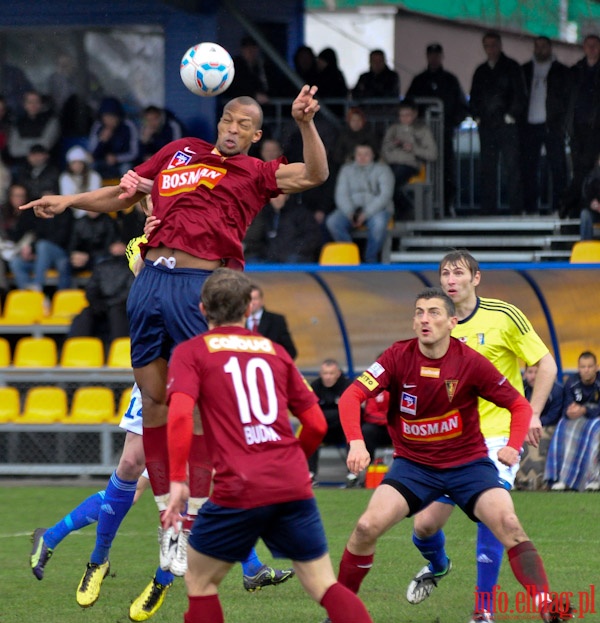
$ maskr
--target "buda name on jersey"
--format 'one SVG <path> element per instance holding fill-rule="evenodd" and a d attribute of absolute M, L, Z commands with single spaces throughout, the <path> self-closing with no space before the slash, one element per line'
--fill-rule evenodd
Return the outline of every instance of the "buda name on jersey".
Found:
<path fill-rule="evenodd" d="M 462 434 L 463 426 L 462 419 L 458 410 L 453 410 L 441 416 L 433 418 L 429 418 L 416 422 L 401 418 L 402 434 L 405 439 L 413 441 L 426 442 L 431 442 L 445 440 L 460 436 Z"/>
<path fill-rule="evenodd" d="M 203 185 L 211 189 L 218 185 L 226 174 L 226 169 L 206 165 L 199 163 L 191 165 L 179 167 L 172 169 L 163 170 L 158 176 L 159 192 L 160 196 L 171 196 L 195 190 L 198 186 Z"/>
<path fill-rule="evenodd" d="M 275 350 L 272 343 L 269 339 L 260 336 L 250 335 L 227 335 L 212 334 L 204 336 L 205 345 L 210 352 L 225 351 L 248 352 L 275 354 Z"/>

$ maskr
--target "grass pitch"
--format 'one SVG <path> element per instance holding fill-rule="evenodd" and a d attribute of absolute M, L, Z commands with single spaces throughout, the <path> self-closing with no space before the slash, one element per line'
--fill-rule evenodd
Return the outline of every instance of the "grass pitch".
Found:
<path fill-rule="evenodd" d="M 100 598 L 92 608 L 83 611 L 75 602 L 75 592 L 94 544 L 95 528 L 91 526 L 68 537 L 59 545 L 47 567 L 44 581 L 37 581 L 29 569 L 30 535 L 34 528 L 51 525 L 98 488 L 71 486 L 4 486 L 0 486 L 0 623 L 127 623 L 129 605 L 151 579 L 158 562 L 156 506 L 147 493 L 124 521 L 111 553 L 111 572 L 104 582 Z M 424 563 L 411 541 L 412 520 L 407 519 L 380 539 L 373 569 L 364 582 L 360 593 L 376 623 L 467 623 L 473 610 L 475 575 L 475 526 L 459 511 L 455 511 L 446 529 L 447 547 L 455 568 L 426 602 L 414 607 L 405 600 L 406 586 Z M 556 591 L 568 591 L 587 602 L 586 622 L 600 621 L 600 586 L 596 597 L 595 591 L 600 575 L 600 494 L 515 492 L 513 496 L 517 510 L 525 529 L 543 557 L 552 589 Z M 296 580 L 251 594 L 242 589 L 241 566 L 235 566 L 222 585 L 221 596 L 226 621 L 238 623 L 275 621 L 289 623 L 321 623 L 326 612 L 307 598 Z M 371 491 L 320 488 L 316 493 L 323 518 L 336 571 L 346 541 L 358 517 L 367 504 Z M 187 605 L 183 580 L 177 579 L 163 606 L 151 621 L 169 623 L 181 622 Z M 514 579 L 505 556 L 499 584 L 513 604 L 520 586 Z M 531 614 L 506 615 L 497 620 L 540 620 Z M 273 560 L 260 542 L 258 549 L 263 561 L 273 564 Z M 289 561 L 279 561 L 285 567 Z"/>

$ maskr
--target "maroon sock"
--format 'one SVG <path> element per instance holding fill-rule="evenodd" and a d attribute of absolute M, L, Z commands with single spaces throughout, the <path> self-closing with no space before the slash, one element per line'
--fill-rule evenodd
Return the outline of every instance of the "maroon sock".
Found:
<path fill-rule="evenodd" d="M 327 612 L 331 623 L 372 623 L 372 620 L 362 601 L 350 590 L 338 582 L 334 584 L 327 590 L 320 603 Z"/>
<path fill-rule="evenodd" d="M 168 461 L 167 432 L 167 426 L 163 425 L 155 428 L 143 427 L 143 441 L 146 466 L 148 473 L 152 490 L 155 496 L 168 494 L 170 489 Z"/>
<path fill-rule="evenodd" d="M 212 465 L 209 460 L 208 456 L 206 440 L 204 435 L 193 435 L 189 458 L 189 484 L 191 497 L 200 498 L 209 497 L 212 477 Z"/>
<path fill-rule="evenodd" d="M 188 600 L 189 606 L 187 611 L 184 616 L 184 623 L 223 623 L 224 621 L 222 610 L 218 594 L 204 596 L 188 596 Z"/>
<path fill-rule="evenodd" d="M 353 554 L 346 548 L 344 551 L 340 564 L 338 579 L 340 583 L 348 588 L 354 593 L 358 593 L 361 584 L 364 578 L 370 570 L 373 564 L 374 554 L 363 556 Z"/>
<path fill-rule="evenodd" d="M 525 541 L 507 550 L 509 561 L 514 575 L 521 585 L 533 595 L 541 592 L 548 593 L 548 581 L 542 560 L 531 541 Z"/>

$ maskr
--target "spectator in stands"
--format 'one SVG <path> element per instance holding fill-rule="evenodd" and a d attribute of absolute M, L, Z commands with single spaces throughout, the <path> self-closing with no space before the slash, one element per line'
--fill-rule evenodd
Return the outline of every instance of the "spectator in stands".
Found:
<path fill-rule="evenodd" d="M 301 202 L 301 198 L 285 194 L 281 194 L 272 199 L 259 213 L 247 230 L 244 240 L 244 250 L 247 263 L 312 263 L 316 261 L 322 244 L 322 237 L 320 228 L 313 215 Z"/>
<path fill-rule="evenodd" d="M 126 303 L 129 291 L 134 278 L 133 274 L 129 269 L 124 246 L 112 245 L 110 256 L 94 266 L 91 276 L 86 285 L 85 292 L 89 305 L 84 309 L 73 319 L 69 333 L 69 337 L 91 336 L 102 339 L 107 354 L 113 340 L 119 337 L 125 337 L 129 335 L 129 324 L 126 309 Z"/>
<path fill-rule="evenodd" d="M 23 112 L 17 116 L 15 122 L 11 126 L 8 139 L 8 151 L 14 165 L 24 164 L 33 147 L 41 144 L 49 154 L 54 152 L 60 137 L 60 125 L 58 119 L 49 107 L 45 107 L 41 95 L 36 91 L 31 90 L 26 92 L 23 98 Z"/>
<path fill-rule="evenodd" d="M 5 165 L 11 160 L 8 151 L 8 140 L 10 131 L 13 121 L 13 117 L 11 112 L 8 107 L 5 97 L 0 94 L 0 158 Z"/>
<path fill-rule="evenodd" d="M 318 378 L 310 384 L 319 400 L 319 404 L 325 416 L 327 423 L 327 432 L 322 443 L 335 445 L 346 448 L 346 441 L 339 417 L 338 402 L 345 389 L 353 382 L 342 371 L 339 364 L 335 359 L 327 358 L 321 364 Z M 308 465 L 313 485 L 318 487 L 319 449 L 308 459 Z M 349 474 L 346 481 L 355 480 L 356 476 Z M 341 456 L 342 459 L 345 463 L 345 457 Z"/>
<path fill-rule="evenodd" d="M 67 52 L 62 52 L 57 55 L 55 70 L 50 75 L 48 82 L 48 93 L 54 106 L 56 111 L 60 114 L 64 105 L 73 95 L 77 94 L 77 63 L 73 55 Z"/>
<path fill-rule="evenodd" d="M 23 102 L 23 98 L 27 91 L 33 90 L 33 86 L 22 69 L 14 65 L 3 62 L 0 62 L 0 83 L 2 86 L 2 92 L 10 111 L 15 115 L 21 112 L 21 107 Z"/>
<path fill-rule="evenodd" d="M 263 138 L 260 143 L 259 154 L 260 158 L 264 161 L 270 161 L 280 157 L 284 154 L 284 152 L 280 142 L 275 139 L 265 139 Z"/>
<path fill-rule="evenodd" d="M 71 266 L 68 252 L 72 229 L 73 215 L 71 210 L 67 210 L 51 219 L 35 219 L 31 230 L 23 217 L 24 213 L 17 219 L 17 228 L 30 234 L 26 238 L 28 243 L 20 245 L 19 253 L 10 259 L 9 265 L 18 289 L 30 289 L 42 291 L 46 283 L 47 271 L 51 269 L 56 269 L 58 276 L 57 289 L 69 289 L 71 285 Z M 50 194 L 44 191 L 39 196 Z M 19 231 L 15 236 L 22 236 Z"/>
<path fill-rule="evenodd" d="M 398 73 L 387 66 L 384 50 L 378 49 L 371 51 L 369 55 L 369 71 L 360 75 L 356 85 L 352 91 L 352 97 L 355 99 L 388 98 L 399 98 L 400 94 L 400 79 Z"/>
<path fill-rule="evenodd" d="M 79 145 L 75 145 L 68 150 L 65 157 L 66 161 L 66 169 L 60 174 L 59 181 L 59 193 L 62 195 L 79 193 L 97 189 L 102 186 L 102 179 L 99 173 L 92 169 L 91 165 L 92 161 L 91 154 Z M 73 209 L 74 218 L 82 218 L 87 212 L 83 210 Z"/>
<path fill-rule="evenodd" d="M 348 89 L 345 77 L 338 64 L 337 54 L 333 49 L 328 47 L 323 49 L 317 56 L 317 69 L 316 84 L 319 89 L 319 95 L 331 112 L 341 119 L 343 119 L 345 112 L 345 104 L 329 104 L 326 99 L 333 98 L 345 100 L 348 96 Z"/>
<path fill-rule="evenodd" d="M 294 65 L 296 72 L 305 84 L 316 84 L 318 72 L 317 59 L 312 48 L 306 45 L 300 45 L 297 49 L 294 55 Z"/>
<path fill-rule="evenodd" d="M 569 94 L 569 115 L 568 120 L 572 169 L 572 177 L 570 185 L 565 194 L 564 204 L 560 213 L 561 219 L 568 216 L 575 217 L 579 214 L 583 180 L 593 167 L 600 151 L 600 38 L 597 34 L 589 34 L 583 41 L 584 57 L 571 68 L 571 88 Z"/>
<path fill-rule="evenodd" d="M 355 145 L 362 144 L 370 144 L 374 150 L 378 149 L 380 143 L 377 138 L 371 126 L 368 124 L 367 117 L 364 112 L 360 107 L 350 107 L 347 112 L 344 126 L 340 130 L 335 141 L 332 151 L 331 157 L 330 170 L 333 168 L 332 174 L 335 174 L 340 167 L 347 162 L 353 161 Z"/>
<path fill-rule="evenodd" d="M 585 177 L 582 190 L 582 206 L 580 216 L 580 234 L 581 240 L 592 240 L 594 237 L 594 224 L 600 223 L 600 156 L 598 156 L 596 164 L 590 173 Z"/>
<path fill-rule="evenodd" d="M 174 114 L 167 110 L 152 105 L 145 108 L 143 112 L 140 134 L 141 152 L 141 158 L 145 160 L 158 151 L 167 144 L 172 141 L 180 139 L 184 134 L 184 128 Z"/>
<path fill-rule="evenodd" d="M 91 127 L 88 146 L 94 160 L 94 167 L 104 179 L 111 179 L 119 177 L 132 168 L 139 155 L 139 136 L 137 128 L 132 121 L 126 118 L 122 104 L 116 97 L 107 97 L 102 100 L 98 111 L 97 120 Z"/>
<path fill-rule="evenodd" d="M 257 284 L 252 284 L 250 315 L 247 320 L 247 328 L 255 333 L 257 333 L 281 345 L 294 360 L 297 355 L 297 350 L 288 328 L 287 321 L 283 315 L 268 311 L 264 308 L 264 293 L 261 287 Z"/>
<path fill-rule="evenodd" d="M 55 195 L 59 189 L 59 183 L 60 171 L 50 160 L 50 155 L 47 148 L 41 144 L 35 144 L 30 149 L 26 159 L 25 163 L 18 168 L 14 177 L 15 182 L 26 187 L 29 197 L 34 198 L 39 198 L 45 191 Z"/>
<path fill-rule="evenodd" d="M 548 37 L 542 36 L 534 38 L 534 47 L 533 58 L 522 66 L 528 93 L 527 114 L 522 127 L 521 136 L 524 208 L 526 213 L 539 214 L 540 203 L 541 153 L 543 145 L 547 156 L 546 160 L 552 177 L 552 195 L 550 203 L 551 211 L 558 213 L 567 183 L 566 138 L 566 122 L 568 107 L 568 98 L 564 95 L 570 91 L 570 73 L 568 67 L 554 58 L 552 51 L 552 43 Z"/>
<path fill-rule="evenodd" d="M 268 103 L 268 95 L 269 89 L 259 45 L 252 36 L 244 36 L 240 43 L 240 54 L 233 57 L 235 69 L 234 80 L 228 89 L 226 95 L 227 99 L 231 99 L 239 96 L 250 96 L 257 100 L 261 105 Z"/>
<path fill-rule="evenodd" d="M 124 255 L 126 245 L 121 241 L 117 221 L 106 213 L 98 213 L 86 211 L 83 217 L 75 221 L 69 243 L 70 264 L 76 271 L 92 270 L 94 266 L 114 255 Z"/>
<path fill-rule="evenodd" d="M 564 385 L 563 414 L 559 421 L 551 441 L 546 464 L 545 479 L 553 491 L 575 490 L 600 491 L 600 479 L 598 458 L 600 439 L 600 375 L 595 354 L 587 350 L 578 357 L 578 372 L 570 376 Z"/>
<path fill-rule="evenodd" d="M 364 258 L 365 263 L 377 263 L 387 235 L 387 227 L 394 210 L 394 174 L 387 164 L 375 161 L 375 153 L 369 144 L 358 144 L 354 151 L 354 161 L 343 165 L 337 177 L 335 192 L 336 209 L 327 217 L 326 225 L 334 241 L 352 241 L 352 231 L 363 227 L 367 227 L 367 242 Z"/>
<path fill-rule="evenodd" d="M 20 185 L 14 184 L 9 187 L 7 194 L 7 200 L 2 206 L 0 212 L 0 296 L 4 296 L 9 289 L 6 263 L 16 256 L 22 254 L 26 259 L 32 254 L 32 244 L 35 238 L 36 221 L 19 210 L 19 206 L 28 200 L 26 188 Z M 22 252 L 23 247 L 27 247 L 26 250 Z"/>
<path fill-rule="evenodd" d="M 494 31 L 489 31 L 483 35 L 483 47 L 487 58 L 485 62 L 478 66 L 473 76 L 470 103 L 472 116 L 478 126 L 480 143 L 481 201 L 481 212 L 486 215 L 494 215 L 498 213 L 498 165 L 501 157 L 503 175 L 508 182 L 510 212 L 515 215 L 523 213 L 523 205 L 520 152 L 518 126 L 524 119 L 527 102 L 526 86 L 520 64 L 503 54 L 500 34 Z"/>
<path fill-rule="evenodd" d="M 400 105 L 398 111 L 399 121 L 389 126 L 384 136 L 382 147 L 382 159 L 390 165 L 395 177 L 395 218 L 405 220 L 413 217 L 413 206 L 403 192 L 403 187 L 426 163 L 436 161 L 438 152 L 436 142 L 430 129 L 423 120 L 419 118 L 418 107 L 413 100 L 405 99 Z"/>
<path fill-rule="evenodd" d="M 4 204 L 6 202 L 8 193 L 8 189 L 11 183 L 12 177 L 11 173 L 9 169 L 5 164 L 0 154 L 0 204 Z"/>
<path fill-rule="evenodd" d="M 525 442 L 518 472 L 515 478 L 515 485 L 517 489 L 537 490 L 542 488 L 546 458 L 548 453 L 549 444 L 558 422 L 562 416 L 563 406 L 563 385 L 555 381 L 540 417 L 543 428 L 541 438 L 537 447 Z M 538 370 L 537 365 L 525 366 L 523 377 L 525 397 L 530 402 Z"/>
<path fill-rule="evenodd" d="M 455 131 L 468 114 L 468 106 L 465 95 L 456 76 L 446 70 L 443 66 L 444 53 L 441 44 L 437 43 L 427 45 L 426 52 L 427 66 L 426 70 L 414 77 L 406 94 L 406 99 L 425 98 L 437 98 L 442 100 L 444 125 L 443 144 L 444 194 L 444 202 L 446 214 L 454 214 L 454 204 L 456 192 L 456 176 L 454 152 L 454 137 Z"/>

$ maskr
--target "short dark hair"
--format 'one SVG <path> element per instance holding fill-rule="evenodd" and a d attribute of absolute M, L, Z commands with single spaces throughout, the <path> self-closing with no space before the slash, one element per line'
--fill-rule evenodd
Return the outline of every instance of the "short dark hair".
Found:
<path fill-rule="evenodd" d="M 494 30 L 489 30 L 484 33 L 484 34 L 481 41 L 485 41 L 487 39 L 494 39 L 498 41 L 501 41 L 501 36 L 499 32 Z"/>
<path fill-rule="evenodd" d="M 480 271 L 479 263 L 467 249 L 454 249 L 445 255 L 440 262 L 438 271 L 440 273 L 445 266 L 449 265 L 453 266 L 461 264 L 465 264 L 473 275 Z"/>
<path fill-rule="evenodd" d="M 238 323 L 242 320 L 250 302 L 252 285 L 248 277 L 244 273 L 226 268 L 217 268 L 205 282 L 202 289 L 201 297 L 207 321 L 216 326 L 221 326 Z"/>
<path fill-rule="evenodd" d="M 551 40 L 548 36 L 542 35 L 541 35 L 534 38 L 534 41 L 544 41 L 548 43 L 550 45 L 552 45 L 552 41 Z"/>
<path fill-rule="evenodd" d="M 399 109 L 408 108 L 414 110 L 419 110 L 419 108 L 415 101 L 411 98 L 406 98 L 401 101 L 399 105 Z"/>
<path fill-rule="evenodd" d="M 429 287 L 419 293 L 415 299 L 415 303 L 419 300 L 429 300 L 435 298 L 441 299 L 448 314 L 451 317 L 456 315 L 455 305 L 451 298 L 439 287 Z"/>
<path fill-rule="evenodd" d="M 594 39 L 599 42 L 600 42 L 600 37 L 599 35 L 594 33 L 590 33 L 584 37 L 583 42 L 585 43 L 586 40 L 590 39 Z"/>
<path fill-rule="evenodd" d="M 590 351 L 585 351 L 580 354 L 578 358 L 578 362 L 582 359 L 592 359 L 596 365 L 597 359 L 595 354 Z"/>

